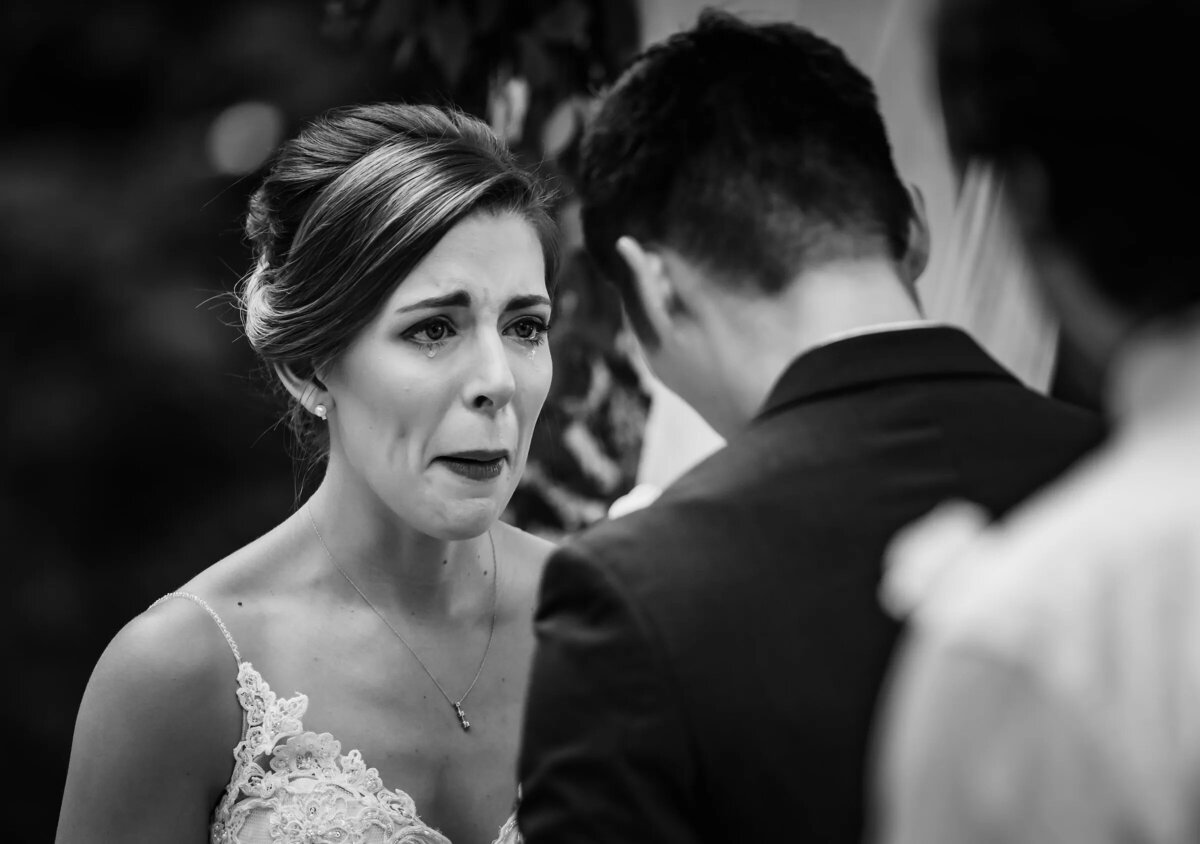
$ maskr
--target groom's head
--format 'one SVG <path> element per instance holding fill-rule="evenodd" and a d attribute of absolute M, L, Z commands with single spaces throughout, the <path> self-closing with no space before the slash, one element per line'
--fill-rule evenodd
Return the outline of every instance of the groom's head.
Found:
<path fill-rule="evenodd" d="M 696 26 L 644 50 L 603 97 L 584 137 L 581 190 L 585 244 L 605 276 L 619 288 L 629 318 L 659 376 L 694 404 L 686 382 L 701 377 L 679 361 L 656 362 L 679 328 L 696 315 L 696 297 L 721 300 L 729 307 L 770 302 L 805 274 L 825 266 L 872 261 L 893 269 L 902 295 L 924 263 L 923 243 L 915 247 L 914 201 L 897 173 L 871 81 L 834 45 L 800 26 L 785 24 L 750 25 L 726 13 L 704 11 Z"/>

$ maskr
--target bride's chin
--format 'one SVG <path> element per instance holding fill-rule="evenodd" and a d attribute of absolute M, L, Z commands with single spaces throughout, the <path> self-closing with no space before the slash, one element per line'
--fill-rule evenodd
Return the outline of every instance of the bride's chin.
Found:
<path fill-rule="evenodd" d="M 472 502 L 459 502 L 446 508 L 437 525 L 428 530 L 429 534 L 448 541 L 460 541 L 470 539 L 484 534 L 495 524 L 502 512 L 495 502 L 487 501 L 476 501 Z"/>

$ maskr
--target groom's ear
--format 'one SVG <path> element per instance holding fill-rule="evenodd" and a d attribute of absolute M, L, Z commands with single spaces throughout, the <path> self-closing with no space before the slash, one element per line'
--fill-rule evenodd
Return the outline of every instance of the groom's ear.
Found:
<path fill-rule="evenodd" d="M 644 343 L 648 341 L 654 345 L 672 330 L 672 318 L 678 310 L 678 298 L 664 258 L 660 251 L 644 245 L 631 236 L 621 236 L 616 243 L 616 250 L 628 267 L 632 290 L 627 307 L 640 310 L 640 319 L 632 319 L 636 327 L 641 322 L 642 334 L 647 328 L 655 334 L 653 338 L 641 337 Z"/>
<path fill-rule="evenodd" d="M 930 255 L 931 241 L 927 215 L 923 193 L 916 185 L 909 184 L 908 188 L 911 209 L 906 240 L 906 250 L 898 268 L 902 280 L 916 299 L 916 282 L 927 267 Z"/>

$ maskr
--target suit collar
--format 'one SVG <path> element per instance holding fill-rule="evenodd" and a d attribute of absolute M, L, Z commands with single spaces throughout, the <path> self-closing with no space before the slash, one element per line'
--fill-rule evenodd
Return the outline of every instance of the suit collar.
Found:
<path fill-rule="evenodd" d="M 775 384 L 758 416 L 768 415 L 788 405 L 831 393 L 864 388 L 877 383 L 912 378 L 946 376 L 975 376 L 1015 380 L 1013 376 L 997 362 L 965 332 L 955 327 L 932 325 L 928 327 L 883 331 L 856 335 L 821 345 L 802 354 L 792 362 Z"/>

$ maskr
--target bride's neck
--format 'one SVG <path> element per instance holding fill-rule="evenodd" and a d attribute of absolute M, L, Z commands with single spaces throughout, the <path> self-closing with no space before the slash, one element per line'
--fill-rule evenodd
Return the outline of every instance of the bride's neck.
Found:
<path fill-rule="evenodd" d="M 366 502 L 328 477 L 304 505 L 303 523 L 309 522 L 319 549 L 381 611 L 409 617 L 423 617 L 429 620 L 450 620 L 461 615 L 471 615 L 480 590 L 494 575 L 489 535 L 458 541 L 444 540 L 421 532 L 399 519 L 376 500 Z"/>

